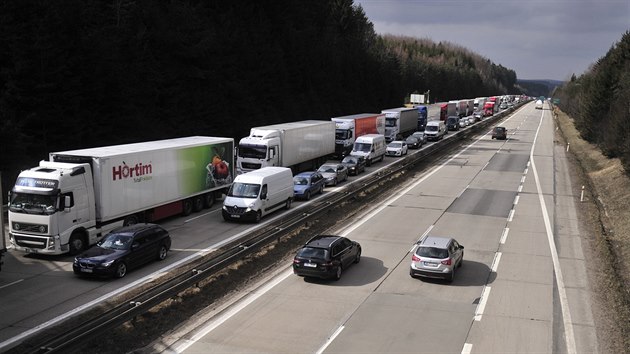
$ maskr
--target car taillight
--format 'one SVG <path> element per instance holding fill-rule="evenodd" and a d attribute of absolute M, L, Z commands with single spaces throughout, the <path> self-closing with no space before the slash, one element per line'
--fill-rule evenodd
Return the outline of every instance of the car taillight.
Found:
<path fill-rule="evenodd" d="M 451 258 L 449 258 L 440 262 L 443 264 L 446 265 L 451 265 L 452 261 Z"/>
<path fill-rule="evenodd" d="M 412 261 L 415 262 L 419 262 L 421 259 L 414 254 L 412 257 Z"/>

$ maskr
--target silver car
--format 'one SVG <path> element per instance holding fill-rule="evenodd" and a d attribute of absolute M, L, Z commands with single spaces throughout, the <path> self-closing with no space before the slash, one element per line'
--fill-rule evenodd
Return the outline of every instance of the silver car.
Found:
<path fill-rule="evenodd" d="M 318 172 L 324 177 L 326 181 L 326 185 L 336 186 L 339 182 L 348 180 L 348 168 L 344 165 L 340 163 L 327 163 L 319 166 Z"/>
<path fill-rule="evenodd" d="M 463 260 L 464 250 L 464 246 L 460 245 L 455 239 L 449 237 L 427 236 L 419 242 L 413 253 L 410 268 L 410 276 L 415 278 L 415 276 L 433 278 L 441 278 L 452 282 L 455 276 L 456 268 L 461 267 Z"/>

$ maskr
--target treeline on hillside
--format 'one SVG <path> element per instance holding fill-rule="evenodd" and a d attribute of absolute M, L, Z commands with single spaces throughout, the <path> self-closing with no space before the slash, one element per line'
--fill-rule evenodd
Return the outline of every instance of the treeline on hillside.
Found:
<path fill-rule="evenodd" d="M 362 9 L 349 0 L 200 1 L 100 0 L 10 0 L 0 2 L 0 164 L 5 190 L 13 183 L 19 170 L 36 165 L 48 152 L 193 135 L 227 136 L 237 139 L 248 134 L 250 126 L 307 119 L 328 119 L 333 116 L 375 111 L 402 105 L 408 94 L 431 89 L 431 97 L 446 99 L 508 93 L 516 79 L 514 73 L 459 48 L 427 41 L 415 43 L 377 35 Z"/>
<path fill-rule="evenodd" d="M 601 58 L 586 72 L 579 77 L 573 75 L 570 81 L 560 87 L 554 92 L 553 97 L 561 100 L 557 106 L 574 119 L 576 127 L 584 139 L 597 145 L 607 157 L 619 157 L 626 171 L 630 175 L 630 30 L 623 35 L 621 40 L 612 47 L 605 56 Z"/>

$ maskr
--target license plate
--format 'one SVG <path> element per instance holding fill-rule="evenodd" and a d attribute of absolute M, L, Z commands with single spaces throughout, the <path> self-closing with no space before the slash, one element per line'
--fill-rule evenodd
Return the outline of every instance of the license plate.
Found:
<path fill-rule="evenodd" d="M 30 253 L 37 253 L 39 252 L 35 249 L 27 248 L 25 248 L 25 252 Z"/>
<path fill-rule="evenodd" d="M 81 272 L 90 273 L 94 272 L 93 271 L 93 269 L 87 268 L 81 268 Z"/>
<path fill-rule="evenodd" d="M 436 266 L 437 264 L 438 263 L 430 262 L 424 262 L 424 265 L 427 266 Z"/>
<path fill-rule="evenodd" d="M 240 218 L 240 215 L 232 215 L 233 218 Z"/>
<path fill-rule="evenodd" d="M 306 267 L 310 267 L 313 268 L 317 267 L 317 264 L 311 263 L 304 263 L 305 268 Z"/>

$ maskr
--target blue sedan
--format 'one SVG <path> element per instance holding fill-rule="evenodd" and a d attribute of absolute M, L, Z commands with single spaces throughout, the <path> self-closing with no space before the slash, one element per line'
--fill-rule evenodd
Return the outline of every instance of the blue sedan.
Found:
<path fill-rule="evenodd" d="M 309 200 L 312 195 L 323 192 L 326 181 L 322 174 L 316 171 L 312 171 L 308 172 L 303 172 L 295 175 L 293 179 L 294 183 L 294 191 L 295 197 L 300 199 Z"/>

